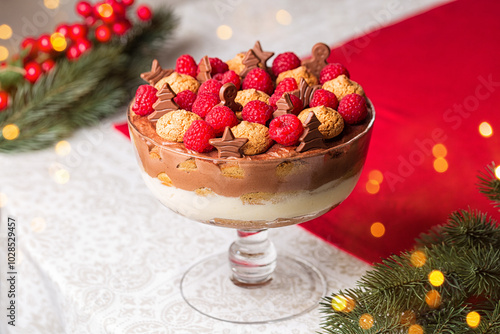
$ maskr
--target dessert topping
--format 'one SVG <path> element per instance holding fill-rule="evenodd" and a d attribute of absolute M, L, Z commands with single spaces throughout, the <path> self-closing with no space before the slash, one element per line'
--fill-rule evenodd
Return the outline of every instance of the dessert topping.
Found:
<path fill-rule="evenodd" d="M 312 111 L 321 123 L 319 130 L 322 134 L 325 139 L 330 139 L 335 137 L 341 133 L 344 127 L 344 122 L 342 116 L 338 112 L 333 109 L 323 106 L 316 107 L 305 109 L 297 116 L 302 122 L 305 125 L 310 112 Z"/>
<path fill-rule="evenodd" d="M 367 114 L 367 108 L 366 101 L 365 97 L 358 94 L 348 94 L 341 100 L 339 104 L 338 111 L 342 116 L 346 123 L 351 124 L 355 124 L 360 122 L 366 118 Z"/>
<path fill-rule="evenodd" d="M 266 62 L 269 59 L 274 55 L 274 52 L 269 52 L 263 51 L 261 46 L 260 41 L 256 41 L 256 42 L 252 50 L 255 54 L 260 60 L 260 62 L 265 69 L 267 66 Z"/>
<path fill-rule="evenodd" d="M 132 110 L 135 114 L 143 116 L 148 115 L 154 111 L 153 106 L 157 98 L 156 95 L 157 89 L 152 86 L 148 85 L 142 85 L 138 87 L 136 92 L 134 104 L 132 106 Z"/>
<path fill-rule="evenodd" d="M 290 98 L 290 94 L 288 92 L 283 94 L 282 96 L 276 103 L 277 110 L 273 112 L 273 117 L 276 118 L 282 115 L 288 114 L 292 113 L 292 112 L 294 108 L 293 104 Z"/>
<path fill-rule="evenodd" d="M 226 158 L 231 157 L 240 158 L 242 157 L 241 150 L 242 146 L 249 140 L 246 138 L 235 138 L 230 128 L 231 127 L 226 127 L 223 134 L 222 138 L 216 139 L 210 139 L 210 144 L 214 146 L 218 151 L 218 158 Z"/>
<path fill-rule="evenodd" d="M 156 131 L 158 135 L 167 140 L 177 142 L 183 142 L 183 138 L 185 133 L 192 123 L 196 120 L 201 120 L 201 117 L 191 112 L 184 110 L 180 109 L 168 113 L 159 118 L 156 124 Z"/>
<path fill-rule="evenodd" d="M 185 133 L 183 139 L 185 147 L 200 153 L 212 151 L 213 147 L 210 143 L 210 139 L 215 138 L 215 132 L 210 124 L 203 120 L 194 120 Z"/>
<path fill-rule="evenodd" d="M 305 66 L 300 66 L 295 69 L 283 72 L 279 74 L 276 80 L 277 85 L 278 84 L 283 80 L 286 78 L 290 77 L 295 79 L 298 85 L 300 82 L 300 78 L 304 78 L 308 85 L 317 85 L 318 83 L 316 76 L 315 76 L 309 72 Z"/>
<path fill-rule="evenodd" d="M 212 69 L 209 58 L 208 56 L 204 56 L 201 60 L 199 65 L 198 66 L 198 70 L 197 77 L 196 77 L 200 82 L 204 82 L 212 78 L 211 75 Z"/>
<path fill-rule="evenodd" d="M 211 93 L 206 93 L 204 94 L 199 94 L 193 104 L 192 109 L 193 112 L 203 118 L 204 118 L 211 109 L 216 105 L 220 103 L 220 100 L 218 95 Z"/>
<path fill-rule="evenodd" d="M 239 75 L 235 72 L 231 70 L 227 70 L 224 74 L 217 74 L 216 77 L 220 76 L 220 79 L 218 79 L 223 85 L 227 83 L 231 83 L 235 85 L 236 89 L 239 90 L 241 86 L 241 80 Z"/>
<path fill-rule="evenodd" d="M 310 86 L 303 77 L 302 79 L 301 77 L 299 84 L 298 92 L 293 92 L 299 97 L 302 102 L 304 107 L 308 106 L 310 101 L 312 98 L 315 91 L 321 88 L 322 87 L 318 85 L 314 85 Z"/>
<path fill-rule="evenodd" d="M 198 90 L 198 94 L 211 93 L 216 94 L 218 95 L 220 90 L 222 86 L 222 83 L 214 79 L 209 79 L 201 84 Z"/>
<path fill-rule="evenodd" d="M 195 78 L 197 73 L 197 69 L 198 67 L 193 57 L 187 54 L 184 54 L 177 58 L 176 63 L 175 71 L 181 74 L 184 74 L 189 75 Z"/>
<path fill-rule="evenodd" d="M 160 117 L 169 112 L 175 110 L 179 109 L 179 107 L 174 100 L 177 95 L 173 92 L 168 83 L 165 83 L 161 89 L 156 93 L 157 99 L 153 106 L 154 111 L 147 118 L 151 121 L 157 121 Z"/>
<path fill-rule="evenodd" d="M 254 89 L 259 90 L 269 95 L 273 93 L 274 88 L 274 84 L 272 79 L 270 75 L 264 69 L 258 68 L 254 68 L 250 70 L 244 79 L 242 85 L 243 90 L 250 89 Z"/>
<path fill-rule="evenodd" d="M 260 62 L 260 60 L 256 55 L 252 49 L 251 49 L 246 52 L 244 59 L 243 57 L 242 64 L 246 67 L 241 71 L 240 76 L 245 77 L 252 69 L 257 67 Z"/>
<path fill-rule="evenodd" d="M 272 144 L 272 140 L 269 136 L 269 129 L 265 126 L 261 124 L 248 122 L 249 121 L 242 121 L 237 125 L 231 128 L 231 130 L 236 138 L 247 138 L 248 142 L 242 146 L 241 150 L 243 154 L 248 155 L 254 155 L 262 153 L 266 151 Z"/>
<path fill-rule="evenodd" d="M 302 62 L 302 63 L 311 73 L 317 77 L 319 77 L 321 70 L 328 64 L 327 59 L 330 54 L 330 48 L 326 44 L 322 43 L 318 43 L 313 46 L 312 51 L 312 57 Z"/>
<path fill-rule="evenodd" d="M 296 145 L 298 141 L 304 130 L 303 126 L 300 120 L 295 115 L 291 114 L 285 114 L 273 119 L 270 124 L 269 133 L 271 138 L 278 143 L 285 146 L 289 146 Z"/>
<path fill-rule="evenodd" d="M 222 135 L 226 127 L 232 127 L 238 124 L 238 120 L 235 114 L 229 107 L 222 105 L 217 105 L 210 110 L 205 117 L 205 121 L 211 125 L 214 129 L 216 137 Z"/>
<path fill-rule="evenodd" d="M 273 113 L 273 108 L 265 102 L 257 100 L 254 100 L 249 102 L 243 107 L 241 115 L 242 119 L 249 122 L 258 123 L 264 125 L 266 124 L 268 120 L 272 117 Z"/>
<path fill-rule="evenodd" d="M 338 63 L 331 63 L 327 65 L 321 70 L 319 77 L 320 79 L 320 83 L 323 84 L 326 82 L 334 79 L 340 75 L 344 75 L 348 78 L 350 78 L 350 75 L 348 71 L 342 64 Z"/>
<path fill-rule="evenodd" d="M 344 96 L 354 93 L 361 95 L 364 95 L 364 92 L 361 86 L 357 83 L 351 80 L 345 75 L 340 75 L 332 80 L 325 82 L 322 87 L 324 89 L 333 92 L 336 96 L 339 101 L 340 102 Z"/>
<path fill-rule="evenodd" d="M 299 140 L 300 140 L 300 144 L 296 149 L 297 152 L 304 152 L 316 148 L 327 148 L 322 134 L 319 130 L 321 123 L 316 116 L 314 112 L 309 112 L 305 121 L 305 129 Z"/>
<path fill-rule="evenodd" d="M 225 83 L 220 90 L 219 95 L 221 102 L 221 104 L 228 107 L 229 108 L 233 111 L 241 111 L 243 107 L 240 103 L 236 102 L 235 99 L 236 99 L 238 90 L 236 86 L 232 83 Z"/>
<path fill-rule="evenodd" d="M 191 91 L 189 90 L 186 90 L 179 92 L 174 99 L 174 101 L 179 107 L 179 109 L 183 109 L 188 111 L 192 111 L 192 106 L 197 97 L 197 95 Z"/>
<path fill-rule="evenodd" d="M 141 78 L 152 85 L 154 85 L 161 79 L 171 74 L 175 71 L 172 69 L 162 69 L 159 63 L 155 58 L 152 63 L 151 71 L 150 72 L 146 72 L 141 74 Z"/>
<path fill-rule="evenodd" d="M 339 103 L 336 96 L 332 92 L 322 89 L 317 89 L 313 94 L 313 96 L 309 103 L 309 107 L 314 107 L 323 105 L 323 106 L 331 108 L 335 110 L 337 110 Z"/>
<path fill-rule="evenodd" d="M 301 66 L 301 62 L 297 55 L 295 53 L 291 52 L 286 52 L 278 55 L 277 56 L 274 60 L 272 64 L 272 71 L 275 76 L 277 76 L 281 73 L 287 71 L 292 70 Z"/>

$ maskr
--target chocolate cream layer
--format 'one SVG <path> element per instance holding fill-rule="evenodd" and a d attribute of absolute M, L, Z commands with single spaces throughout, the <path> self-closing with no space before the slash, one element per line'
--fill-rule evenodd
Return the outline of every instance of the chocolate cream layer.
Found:
<path fill-rule="evenodd" d="M 286 147 L 276 143 L 265 153 L 241 158 L 233 158 L 219 159 L 215 150 L 208 153 L 199 153 L 186 149 L 182 143 L 169 142 L 157 135 L 154 122 L 149 121 L 147 116 L 138 116 L 129 109 L 128 116 L 130 134 L 135 145 L 139 159 L 145 172 L 151 177 L 165 180 L 165 174 L 168 180 L 165 184 L 189 191 L 212 192 L 222 196 L 235 197 L 251 194 L 262 196 L 282 193 L 314 190 L 329 182 L 347 178 L 360 173 L 366 157 L 371 131 L 371 126 L 374 113 L 370 106 L 368 117 L 362 123 L 355 125 L 346 124 L 342 133 L 333 139 L 326 141 L 327 149 L 315 149 L 301 153 L 295 152 L 296 146 Z"/>

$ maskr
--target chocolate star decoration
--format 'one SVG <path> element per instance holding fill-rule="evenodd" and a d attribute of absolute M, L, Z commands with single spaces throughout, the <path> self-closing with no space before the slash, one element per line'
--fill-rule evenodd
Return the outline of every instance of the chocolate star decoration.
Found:
<path fill-rule="evenodd" d="M 322 43 L 318 43 L 313 46 L 312 51 L 312 57 L 309 59 L 303 61 L 302 64 L 313 74 L 317 77 L 319 77 L 321 70 L 328 64 L 327 59 L 330 54 L 330 48 L 326 44 Z"/>
<path fill-rule="evenodd" d="M 223 105 L 229 107 L 233 112 L 241 111 L 243 107 L 240 103 L 236 102 L 235 99 L 237 95 L 237 91 L 238 91 L 236 87 L 233 83 L 225 83 L 221 88 L 219 92 L 219 96 L 221 101 L 220 105 Z"/>
<path fill-rule="evenodd" d="M 316 148 L 325 148 L 327 147 L 324 141 L 323 135 L 321 133 L 318 128 L 322 124 L 317 118 L 314 113 L 315 112 L 310 112 L 306 119 L 305 124 L 305 128 L 303 133 L 299 139 L 300 144 L 296 149 L 297 152 L 304 152 Z"/>
<path fill-rule="evenodd" d="M 253 50 L 254 54 L 259 58 L 261 64 L 265 67 L 267 67 L 267 63 L 266 65 L 267 60 L 271 58 L 274 54 L 274 52 L 269 52 L 263 51 L 261 46 L 260 41 L 256 41 L 256 42 L 252 50 Z"/>
<path fill-rule="evenodd" d="M 168 76 L 174 72 L 174 70 L 172 69 L 162 69 L 157 60 L 155 59 L 152 63 L 151 71 L 149 72 L 142 73 L 140 76 L 142 79 L 154 86 L 158 81 L 164 77 Z"/>
<path fill-rule="evenodd" d="M 215 138 L 209 140 L 210 144 L 214 146 L 218 151 L 218 158 L 225 158 L 232 157 L 241 158 L 242 156 L 241 151 L 241 147 L 249 140 L 246 138 L 235 138 L 232 132 L 229 127 L 226 127 L 223 134 L 222 138 Z"/>
<path fill-rule="evenodd" d="M 204 56 L 201 61 L 199 67 L 199 72 L 197 76 L 197 79 L 202 83 L 212 78 L 211 76 L 211 72 L 212 70 L 208 56 Z"/>
<path fill-rule="evenodd" d="M 284 93 L 280 99 L 276 102 L 277 109 L 273 114 L 273 118 L 276 118 L 282 115 L 291 113 L 291 112 L 294 108 L 294 107 L 289 95 L 291 93 Z"/>
<path fill-rule="evenodd" d="M 301 78 L 299 85 L 299 89 L 293 92 L 296 96 L 300 98 L 303 103 L 303 107 L 306 108 L 309 104 L 310 101 L 313 97 L 315 91 L 321 88 L 321 86 L 319 85 L 309 86 L 305 80 L 304 78 Z"/>
<path fill-rule="evenodd" d="M 177 96 L 173 91 L 168 83 L 165 83 L 162 87 L 157 93 L 156 95 L 158 98 L 156 102 L 153 105 L 154 112 L 147 116 L 150 121 L 156 121 L 168 112 L 179 109 L 179 107 L 176 102 L 175 103 L 173 99 Z"/>
<path fill-rule="evenodd" d="M 246 52 L 244 59 L 243 57 L 242 64 L 246 66 L 240 74 L 240 76 L 245 77 L 248 73 L 251 70 L 257 67 L 260 62 L 261 62 L 252 49 L 251 49 Z"/>

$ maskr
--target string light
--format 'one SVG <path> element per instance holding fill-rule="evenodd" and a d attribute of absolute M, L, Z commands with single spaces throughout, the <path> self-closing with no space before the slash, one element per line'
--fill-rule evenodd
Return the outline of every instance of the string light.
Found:
<path fill-rule="evenodd" d="M 276 19 L 279 24 L 284 25 L 290 25 L 292 21 L 292 17 L 290 13 L 287 11 L 283 9 L 280 9 L 276 14 Z"/>
<path fill-rule="evenodd" d="M 56 155 L 57 154 L 61 156 L 65 156 L 68 155 L 71 151 L 71 146 L 69 143 L 69 142 L 62 140 L 64 141 L 59 141 L 55 146 Z"/>
<path fill-rule="evenodd" d="M 429 275 L 428 277 L 431 284 L 436 287 L 441 286 L 444 282 L 445 279 L 443 274 L 441 271 L 437 270 L 433 270 Z"/>
<path fill-rule="evenodd" d="M 479 126 L 479 132 L 481 135 L 482 136 L 486 138 L 491 137 L 493 134 L 493 130 L 491 126 L 488 122 L 482 122 Z"/>
<path fill-rule="evenodd" d="M 408 330 L 408 334 L 423 334 L 424 332 L 423 328 L 419 325 L 418 324 L 414 324 L 410 326 Z"/>
<path fill-rule="evenodd" d="M 359 325 L 361 328 L 366 330 L 371 328 L 374 324 L 374 320 L 372 316 L 369 314 L 366 313 L 362 315 L 359 320 Z"/>
<path fill-rule="evenodd" d="M 369 194 L 375 194 L 379 192 L 380 188 L 380 183 L 375 180 L 370 180 L 372 179 L 368 180 L 365 186 L 366 190 Z"/>
<path fill-rule="evenodd" d="M 340 295 L 337 295 L 332 298 L 331 305 L 332 307 L 335 311 L 347 313 L 352 311 L 355 307 L 355 303 L 353 299 L 351 298 Z"/>
<path fill-rule="evenodd" d="M 9 56 L 9 52 L 7 48 L 3 46 L 0 46 L 0 61 L 2 61 L 6 60 Z"/>
<path fill-rule="evenodd" d="M 441 297 L 440 293 L 436 290 L 430 290 L 430 291 L 426 293 L 425 300 L 428 306 L 433 309 L 438 308 L 441 303 Z"/>
<path fill-rule="evenodd" d="M 421 267 L 425 265 L 426 261 L 426 256 L 424 252 L 419 250 L 417 250 L 411 253 L 410 261 L 414 267 L 420 268 Z"/>
<path fill-rule="evenodd" d="M 0 24 L 0 39 L 2 39 L 6 40 L 12 37 L 13 32 L 11 27 L 10 26 L 6 24 L 2 24 L 1 26 Z"/>
<path fill-rule="evenodd" d="M 384 178 L 382 172 L 378 170 L 373 170 L 369 172 L 368 177 L 369 179 L 377 182 L 380 184 L 382 183 Z"/>
<path fill-rule="evenodd" d="M 448 168 L 448 163 L 446 159 L 442 157 L 439 157 L 434 160 L 433 166 L 436 171 L 440 173 L 444 173 Z"/>
<path fill-rule="evenodd" d="M 67 46 L 67 44 L 65 36 L 61 33 L 55 32 L 57 33 L 53 33 L 50 37 L 50 42 L 54 50 L 60 52 L 65 50 Z"/>
<path fill-rule="evenodd" d="M 59 7 L 59 0 L 44 0 L 44 4 L 46 8 L 51 9 L 55 9 Z"/>
<path fill-rule="evenodd" d="M 383 224 L 379 222 L 376 222 L 371 225 L 370 230 L 372 235 L 377 238 L 382 237 L 385 233 L 385 227 Z"/>
<path fill-rule="evenodd" d="M 227 40 L 231 38 L 232 36 L 232 28 L 226 25 L 221 25 L 217 28 L 217 32 L 216 32 L 219 39 L 223 40 Z"/>
<path fill-rule="evenodd" d="M 435 158 L 442 158 L 446 157 L 447 153 L 447 151 L 446 146 L 440 143 L 435 145 L 434 145 L 432 149 L 432 154 L 433 154 Z"/>
<path fill-rule="evenodd" d="M 466 321 L 469 327 L 474 328 L 478 327 L 479 323 L 480 325 L 481 318 L 479 313 L 475 311 L 472 311 L 468 313 L 466 317 Z"/>
<path fill-rule="evenodd" d="M 14 140 L 19 136 L 20 132 L 19 128 L 17 125 L 13 124 L 6 124 L 2 130 L 2 133 L 3 137 L 7 140 Z"/>
<path fill-rule="evenodd" d="M 106 3 L 105 3 L 98 6 L 98 12 L 100 16 L 104 18 L 108 18 L 112 16 L 113 14 L 113 9 L 111 5 Z"/>

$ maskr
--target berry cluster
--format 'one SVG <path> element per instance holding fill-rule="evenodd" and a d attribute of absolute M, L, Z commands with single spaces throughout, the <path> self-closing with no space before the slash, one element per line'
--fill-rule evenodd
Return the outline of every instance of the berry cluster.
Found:
<path fill-rule="evenodd" d="M 190 89 L 178 91 L 173 100 L 183 111 L 168 117 L 168 121 L 160 122 L 156 125 L 157 133 L 168 140 L 183 142 L 186 148 L 202 153 L 214 150 L 209 140 L 222 136 L 227 127 L 233 129 L 236 137 L 249 139 L 245 146 L 256 146 L 245 155 L 264 153 L 273 142 L 283 146 L 293 146 L 299 144 L 307 126 L 305 120 L 312 111 L 323 126 L 319 129 L 326 141 L 342 132 L 345 122 L 347 126 L 360 123 L 367 117 L 368 109 L 366 99 L 360 86 L 349 78 L 349 73 L 343 65 L 336 63 L 329 63 L 314 75 L 303 65 L 298 57 L 292 52 L 284 52 L 275 58 L 271 67 L 267 68 L 264 62 L 250 69 L 245 69 L 241 54 L 226 63 L 218 58 L 205 57 L 197 63 L 191 55 L 182 55 L 176 60 L 175 72 L 160 80 L 168 83 L 173 87 L 180 81 L 194 81 L 195 85 L 189 85 Z M 137 115 L 146 116 L 153 112 L 157 92 L 163 84 L 149 83 L 138 88 L 132 109 Z M 237 94 L 233 98 L 238 108 L 224 100 L 223 86 L 228 83 L 232 83 Z M 209 74 L 209 79 L 201 80 L 200 71 Z M 158 130 L 158 124 L 166 124 L 172 128 Z M 171 138 L 167 137 L 169 133 L 176 133 Z"/>
<path fill-rule="evenodd" d="M 82 22 L 70 24 L 65 23 L 58 25 L 52 34 L 43 34 L 38 37 L 27 37 L 20 43 L 21 54 L 12 58 L 21 58 L 24 67 L 25 79 L 31 83 L 35 83 L 43 73 L 49 72 L 56 64 L 57 59 L 64 58 L 74 61 L 87 52 L 97 43 L 109 43 L 114 36 L 123 36 L 133 27 L 127 12 L 135 0 L 107 0 L 98 2 L 93 5 L 85 1 L 79 1 L 76 5 L 76 12 L 83 18 Z M 152 13 L 149 7 L 142 5 L 136 8 L 136 17 L 142 21 L 149 21 L 152 17 Z M 6 108 L 8 104 L 8 93 L 0 90 L 0 111 Z M 0 66 L 6 66 L 5 62 Z"/>

